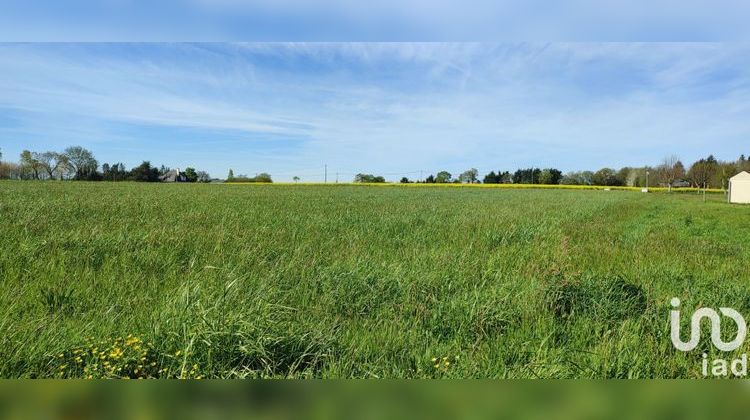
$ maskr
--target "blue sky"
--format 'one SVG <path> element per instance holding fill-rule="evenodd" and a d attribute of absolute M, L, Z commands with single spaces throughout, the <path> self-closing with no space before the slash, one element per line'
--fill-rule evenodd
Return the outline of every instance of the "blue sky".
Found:
<path fill-rule="evenodd" d="M 228 41 L 232 40 L 273 41 L 474 41 L 554 40 L 577 41 L 693 41 L 746 40 L 750 38 L 747 22 L 750 17 L 750 7 L 743 0 L 606 0 L 381 0 L 375 1 L 323 0 L 4 0 L 0 21 L 0 41 Z"/>
<path fill-rule="evenodd" d="M 90 148 L 101 162 L 123 162 L 130 167 L 144 160 L 175 167 L 193 166 L 223 178 L 231 167 L 237 175 L 268 171 L 279 181 L 298 175 L 305 181 L 322 181 L 324 164 L 328 165 L 330 179 L 350 180 L 357 171 L 388 175 L 389 180 L 446 169 L 454 174 L 474 166 L 483 172 L 530 166 L 554 166 L 566 171 L 658 163 L 663 156 L 677 153 L 686 163 L 711 153 L 728 160 L 750 152 L 750 47 L 743 44 L 606 44 L 358 43 L 132 44 L 0 44 L 0 145 L 5 159 L 17 157 L 21 150 L 60 150 L 72 144 Z"/>

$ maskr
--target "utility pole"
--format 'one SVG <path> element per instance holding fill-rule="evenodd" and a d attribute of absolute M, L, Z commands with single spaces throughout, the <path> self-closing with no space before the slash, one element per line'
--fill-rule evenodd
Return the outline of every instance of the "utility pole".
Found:
<path fill-rule="evenodd" d="M 424 181 L 423 174 L 423 170 L 420 170 L 420 181 L 422 182 Z"/>
<path fill-rule="evenodd" d="M 324 167 L 324 183 L 327 183 L 327 164 L 325 164 Z"/>
<path fill-rule="evenodd" d="M 334 182 L 338 183 L 339 175 L 338 171 L 337 173 L 336 171 L 336 181 Z"/>

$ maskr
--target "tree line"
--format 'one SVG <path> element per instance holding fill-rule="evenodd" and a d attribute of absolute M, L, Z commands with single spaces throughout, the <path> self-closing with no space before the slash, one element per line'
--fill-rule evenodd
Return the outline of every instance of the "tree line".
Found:
<path fill-rule="evenodd" d="M 156 182 L 168 180 L 174 180 L 186 182 L 208 182 L 212 179 L 206 171 L 197 171 L 190 166 L 183 171 L 177 171 L 163 165 L 159 167 L 154 166 L 148 161 L 144 161 L 139 165 L 128 170 L 123 163 L 103 163 L 101 166 L 91 151 L 79 146 L 71 146 L 60 152 L 53 151 L 37 152 L 26 150 L 22 151 L 18 162 L 2 161 L 2 154 L 0 150 L 0 179 L 39 180 L 71 180 L 94 181 L 123 181 Z"/>
<path fill-rule="evenodd" d="M 226 182 L 248 182 L 267 183 L 271 183 L 272 181 L 271 175 L 267 173 L 260 173 L 253 177 L 250 177 L 246 175 L 239 175 L 235 176 L 233 170 L 230 168 L 227 177 Z"/>
<path fill-rule="evenodd" d="M 522 184 L 620 186 L 642 187 L 659 186 L 670 188 L 678 187 L 713 188 L 719 189 L 727 187 L 729 178 L 742 171 L 750 171 L 750 159 L 743 154 L 736 161 L 719 161 L 713 155 L 697 160 L 687 168 L 677 156 L 667 156 L 658 166 L 626 167 L 615 169 L 606 167 L 595 171 L 585 170 L 564 173 L 556 168 L 529 168 L 519 169 L 512 173 L 508 171 L 490 171 L 480 181 L 477 169 L 473 168 L 463 172 L 456 177 L 448 171 L 441 171 L 436 174 L 431 174 L 422 180 L 411 180 L 406 177 L 401 178 L 400 183 L 473 183 L 496 184 Z M 353 182 L 385 182 L 384 177 L 368 174 L 358 174 Z"/>
<path fill-rule="evenodd" d="M 455 176 L 447 171 L 441 171 L 416 181 L 403 177 L 400 183 L 474 183 L 497 184 L 549 184 L 644 187 L 648 186 L 712 188 L 726 188 L 729 178 L 742 171 L 750 171 L 750 160 L 744 154 L 734 161 L 720 161 L 712 155 L 699 159 L 687 168 L 677 156 L 666 156 L 658 166 L 626 167 L 615 169 L 606 167 L 595 171 L 585 170 L 564 173 L 556 168 L 530 168 L 518 169 L 513 172 L 506 170 L 490 171 L 480 179 L 478 169 L 471 168 Z M 146 161 L 128 170 L 123 163 L 99 163 L 92 152 L 80 146 L 71 146 L 60 152 L 53 151 L 37 152 L 22 150 L 18 162 L 3 161 L 0 149 L 0 179 L 45 180 L 125 181 L 156 182 L 171 180 L 186 182 L 210 182 L 211 178 L 207 172 L 188 167 L 183 171 L 176 171 L 164 165 L 157 167 Z M 260 173 L 253 177 L 242 175 L 235 176 L 230 168 L 226 182 L 273 182 L 269 173 Z M 354 183 L 386 183 L 384 176 L 360 173 L 354 177 Z M 296 183 L 300 177 L 294 177 Z"/>

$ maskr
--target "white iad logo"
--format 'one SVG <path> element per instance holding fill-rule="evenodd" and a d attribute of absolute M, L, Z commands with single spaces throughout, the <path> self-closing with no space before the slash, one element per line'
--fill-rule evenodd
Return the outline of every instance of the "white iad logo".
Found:
<path fill-rule="evenodd" d="M 680 301 L 677 297 L 671 299 L 671 304 L 675 309 L 670 311 L 671 333 L 671 339 L 674 346 L 680 351 L 687 352 L 696 348 L 700 340 L 700 323 L 703 318 L 709 318 L 711 327 L 711 340 L 716 348 L 722 351 L 729 352 L 733 351 L 740 347 L 746 338 L 747 328 L 745 320 L 741 314 L 735 310 L 730 308 L 718 308 L 723 315 L 732 319 L 736 324 L 738 329 L 736 338 L 729 342 L 722 341 L 721 334 L 721 320 L 719 314 L 714 310 L 710 308 L 701 308 L 695 311 L 692 316 L 690 326 L 691 328 L 689 341 L 683 342 L 680 336 L 680 312 L 678 309 L 680 305 Z"/>

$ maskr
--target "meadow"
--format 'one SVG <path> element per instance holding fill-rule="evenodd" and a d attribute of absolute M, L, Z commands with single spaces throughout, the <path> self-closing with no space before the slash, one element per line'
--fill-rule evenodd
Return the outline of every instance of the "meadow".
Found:
<path fill-rule="evenodd" d="M 0 185 L 0 377 L 234 378 L 238 377 L 351 378 L 559 378 L 698 377 L 701 351 L 715 352 L 707 339 L 696 352 L 678 353 L 669 341 L 669 301 L 676 295 L 686 308 L 728 306 L 750 314 L 750 207 L 725 204 L 723 194 L 708 194 L 706 203 L 699 194 L 582 190 L 465 188 L 381 188 L 358 186 L 164 184 L 6 181 Z"/>

